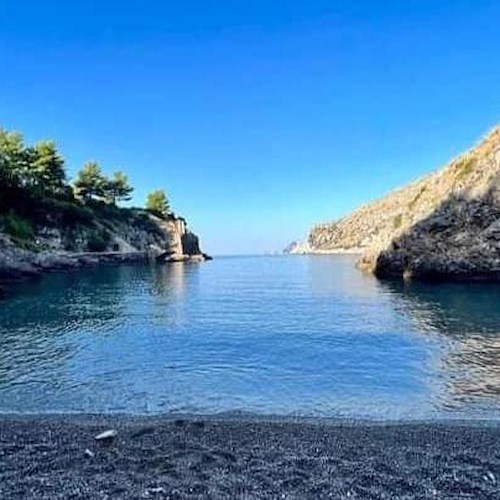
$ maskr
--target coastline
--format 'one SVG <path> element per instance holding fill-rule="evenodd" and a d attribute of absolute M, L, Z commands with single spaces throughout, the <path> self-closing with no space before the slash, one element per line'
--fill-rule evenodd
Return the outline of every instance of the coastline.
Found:
<path fill-rule="evenodd" d="M 100 415 L 0 415 L 0 497 L 8 499 L 35 498 L 45 499 L 74 498 L 423 498 L 495 498 L 500 488 L 500 428 L 499 423 L 461 422 L 349 422 L 307 418 L 274 418 L 239 416 L 150 416 Z M 96 435 L 108 429 L 117 430 L 116 438 L 101 442 L 95 440 Z"/>
<path fill-rule="evenodd" d="M 11 286 L 27 281 L 40 279 L 46 274 L 54 272 L 81 270 L 101 265 L 113 265 L 146 263 L 149 259 L 147 252 L 101 252 L 97 253 L 44 252 L 36 253 L 20 251 L 18 255 L 9 256 L 0 263 L 0 297 L 5 296 Z"/>
<path fill-rule="evenodd" d="M 285 252 L 285 254 L 292 255 L 361 255 L 367 250 L 362 248 L 338 248 L 336 249 L 324 250 L 314 249 L 316 250 L 309 249 L 306 251 L 297 251 Z"/>
<path fill-rule="evenodd" d="M 145 264 L 149 262 L 156 262 L 160 260 L 158 256 L 146 251 L 116 252 L 84 252 L 74 253 L 62 251 L 54 252 L 26 252 L 17 250 L 13 257 L 4 258 L 0 263 L 0 299 L 8 294 L 9 287 L 26 281 L 42 279 L 44 275 L 54 272 L 82 270 L 104 265 L 111 266 L 126 264 Z M 179 262 L 190 263 L 197 263 L 213 259 L 206 254 L 197 254 L 193 255 L 175 255 L 163 258 L 163 263 L 168 264 Z"/>
<path fill-rule="evenodd" d="M 337 248 L 339 249 L 323 250 L 316 250 L 308 252 L 308 254 L 313 255 L 360 255 L 366 250 L 359 248 L 352 248 L 348 249 L 344 248 Z"/>

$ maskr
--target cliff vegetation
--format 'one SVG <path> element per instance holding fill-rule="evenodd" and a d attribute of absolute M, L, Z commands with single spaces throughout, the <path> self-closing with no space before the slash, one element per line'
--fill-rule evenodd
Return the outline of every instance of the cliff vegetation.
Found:
<path fill-rule="evenodd" d="M 68 179 L 65 160 L 53 141 L 44 141 L 31 145 L 25 144 L 21 134 L 0 128 L 0 278 L 14 274 L 22 270 L 35 272 L 41 267 L 53 267 L 54 255 L 69 257 L 67 254 L 129 253 L 153 252 L 157 255 L 181 257 L 185 254 L 201 254 L 197 237 L 188 231 L 185 220 L 173 215 L 166 192 L 161 189 L 153 191 L 148 196 L 145 208 L 119 206 L 131 200 L 133 189 L 125 172 L 117 171 L 108 177 L 97 162 L 91 161 L 84 165 L 73 180 Z"/>

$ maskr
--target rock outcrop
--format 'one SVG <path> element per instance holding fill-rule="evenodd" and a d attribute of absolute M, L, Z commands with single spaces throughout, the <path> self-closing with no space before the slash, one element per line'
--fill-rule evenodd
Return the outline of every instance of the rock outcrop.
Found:
<path fill-rule="evenodd" d="M 50 270 L 74 269 L 102 264 L 113 264 L 146 261 L 150 259 L 167 262 L 188 261 L 199 262 L 210 258 L 201 251 L 198 237 L 188 229 L 185 219 L 172 215 L 166 218 L 161 218 L 141 210 L 132 210 L 111 218 L 95 218 L 91 223 L 63 226 L 37 227 L 34 240 L 29 246 L 21 245 L 6 234 L 0 232 L 0 281 L 7 282 L 37 277 Z"/>
<path fill-rule="evenodd" d="M 282 253 L 287 254 L 305 254 L 309 252 L 309 246 L 307 242 L 303 242 L 303 243 L 295 241 L 294 241 L 288 245 L 283 251 Z"/>
<path fill-rule="evenodd" d="M 201 251 L 198 236 L 193 233 L 187 228 L 187 224 L 185 218 L 172 216 L 165 220 L 155 218 L 155 222 L 161 229 L 167 240 L 162 244 L 166 261 L 172 262 L 187 261 L 200 261 L 204 260 L 208 257 Z"/>
<path fill-rule="evenodd" d="M 422 279 L 445 280 L 500 279 L 500 128 L 497 127 L 477 146 L 454 160 L 444 168 L 392 193 L 378 201 L 366 205 L 339 221 L 314 227 L 309 235 L 309 245 L 312 252 L 334 251 L 340 249 L 355 249 L 363 253 L 359 264 L 382 278 L 393 277 L 410 277 Z"/>

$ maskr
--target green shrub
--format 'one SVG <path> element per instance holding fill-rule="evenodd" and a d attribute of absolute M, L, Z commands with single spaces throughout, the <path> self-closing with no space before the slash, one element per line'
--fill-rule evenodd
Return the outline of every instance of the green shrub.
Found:
<path fill-rule="evenodd" d="M 475 163 L 475 158 L 470 155 L 465 155 L 457 161 L 456 166 L 456 180 L 461 180 L 468 176 L 472 171 L 474 167 Z"/>
<path fill-rule="evenodd" d="M 22 215 L 30 220 L 36 225 L 61 228 L 66 228 L 75 227 L 79 225 L 91 225 L 95 219 L 94 211 L 78 203 L 74 203 L 64 200 L 53 198 L 42 198 L 37 200 L 32 198 L 26 201 L 22 209 L 16 209 L 16 212 L 24 214 Z"/>
<path fill-rule="evenodd" d="M 33 226 L 30 221 L 18 215 L 15 212 L 11 211 L 4 217 L 5 232 L 11 236 L 15 239 L 21 241 L 33 241 L 35 234 Z"/>
<path fill-rule="evenodd" d="M 69 202 L 64 200 L 50 199 L 45 199 L 43 205 L 46 212 L 58 218 L 63 225 L 71 225 L 91 223 L 95 218 L 94 213 L 91 209 L 78 203 Z"/>
<path fill-rule="evenodd" d="M 111 236 L 109 232 L 103 229 L 101 230 L 94 230 L 89 236 L 87 243 L 87 251 L 92 252 L 103 252 L 107 250 L 111 240 Z"/>
<path fill-rule="evenodd" d="M 398 215 L 394 217 L 393 224 L 394 229 L 396 229 L 400 228 L 402 224 L 403 218 L 402 214 L 398 214 Z"/>

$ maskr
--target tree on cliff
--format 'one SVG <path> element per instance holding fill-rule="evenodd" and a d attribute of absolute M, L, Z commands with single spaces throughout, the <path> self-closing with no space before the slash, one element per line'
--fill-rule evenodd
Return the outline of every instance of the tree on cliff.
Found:
<path fill-rule="evenodd" d="M 151 212 L 161 217 L 166 217 L 170 212 L 170 206 L 169 201 L 167 195 L 164 190 L 155 190 L 148 195 L 146 205 L 146 209 Z"/>
<path fill-rule="evenodd" d="M 4 188 L 18 189 L 35 198 L 45 196 L 59 196 L 67 193 L 66 175 L 64 164 L 64 160 L 57 150 L 55 143 L 51 141 L 43 141 L 29 147 L 25 146 L 21 135 L 14 132 L 7 132 L 0 128 L 0 182 Z"/>
<path fill-rule="evenodd" d="M 0 127 L 0 182 L 3 187 L 14 187 L 21 186 L 22 182 L 22 176 L 27 164 L 27 159 L 22 137 L 19 133 L 13 132 L 8 132 Z"/>
<path fill-rule="evenodd" d="M 26 151 L 29 158 L 29 164 L 27 174 L 27 179 L 31 185 L 31 189 L 38 194 L 42 194 L 52 196 L 59 196 L 67 192 L 66 175 L 65 171 L 64 160 L 57 150 L 55 143 L 51 141 L 44 141 L 37 144 Z"/>
<path fill-rule="evenodd" d="M 134 188 L 129 184 L 127 175 L 120 171 L 114 173 L 112 179 L 108 180 L 105 186 L 105 194 L 106 200 L 114 205 L 119 201 L 131 201 L 131 195 L 134 190 Z"/>
<path fill-rule="evenodd" d="M 106 194 L 106 187 L 107 181 L 101 170 L 100 166 L 95 162 L 87 162 L 79 172 L 75 181 L 74 184 L 75 195 L 84 201 L 89 201 L 93 199 L 103 199 Z"/>

